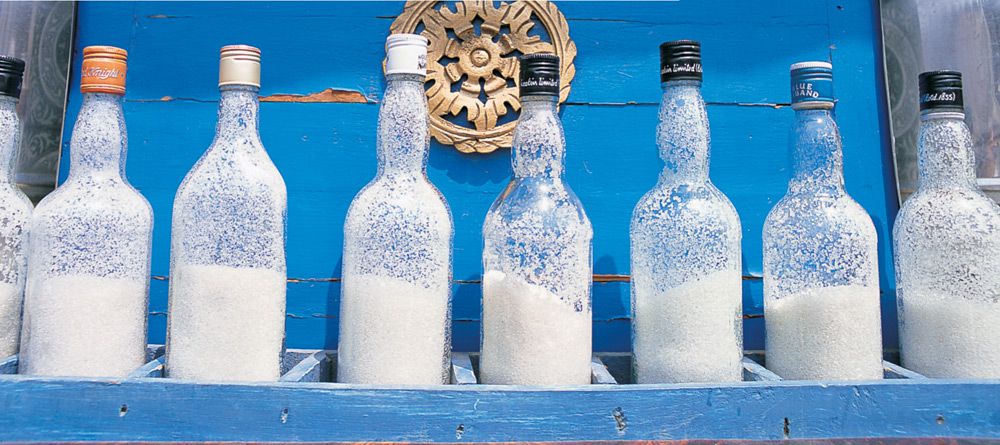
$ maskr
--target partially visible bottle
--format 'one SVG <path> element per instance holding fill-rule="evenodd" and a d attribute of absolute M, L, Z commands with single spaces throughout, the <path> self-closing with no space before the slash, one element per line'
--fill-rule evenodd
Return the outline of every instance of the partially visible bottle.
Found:
<path fill-rule="evenodd" d="M 32 216 L 29 241 L 28 274 L 20 351 L 19 372 L 23 374 L 71 376 L 122 377 L 144 364 L 145 356 L 152 225 L 152 210 L 148 202 L 125 178 L 126 130 L 122 106 L 125 84 L 127 51 L 109 46 L 84 47 L 81 88 L 84 98 L 70 141 L 70 169 L 67 181 L 40 202 Z"/>
<path fill-rule="evenodd" d="M 590 384 L 591 339 L 592 227 L 579 200 L 563 180 L 565 140 L 557 109 L 560 86 L 558 57 L 550 54 L 532 54 L 521 57 L 519 85 L 522 110 L 514 133 L 512 161 L 514 177 L 489 210 L 484 223 L 482 336 L 480 369 L 482 382 L 492 384 L 549 385 Z"/>
<path fill-rule="evenodd" d="M 791 66 L 792 107 L 795 111 L 795 122 L 789 135 L 794 167 L 787 193 L 768 214 L 763 230 L 764 296 L 766 331 L 766 366 L 783 378 L 797 380 L 846 380 L 883 378 L 876 233 L 872 220 L 864 209 L 848 195 L 844 187 L 843 160 L 839 130 L 833 118 L 832 66 L 825 62 L 802 62 Z"/>
<path fill-rule="evenodd" d="M 1000 207 L 977 187 L 972 137 L 965 121 L 961 73 L 954 71 L 923 72 L 919 77 L 921 120 L 918 148 L 919 185 L 916 192 L 904 202 L 895 223 L 894 234 L 901 356 L 903 366 L 930 377 L 943 378 L 1000 378 L 1000 279 Z"/>
<path fill-rule="evenodd" d="M 3 216 L 0 220 L 0 359 L 17 353 L 20 335 L 23 297 L 25 281 L 28 227 L 33 206 L 28 198 L 14 183 L 14 172 L 19 146 L 21 124 L 16 112 L 25 66 L 24 61 L 16 58 L 0 55 L 0 176 L 0 212 Z"/>
<path fill-rule="evenodd" d="M 221 48 L 219 83 L 220 97 L 216 135 L 211 145 L 183 180 L 175 196 L 172 224 L 166 374 L 172 378 L 195 380 L 272 381 L 279 379 L 284 343 L 286 280 L 285 240 L 287 201 L 285 182 L 262 145 L 258 131 L 259 118 L 260 50 L 251 46 L 232 45 Z M 234 367 L 233 354 L 240 356 Z"/>
<path fill-rule="evenodd" d="M 702 73 L 700 43 L 688 39 L 661 44 L 661 80 L 663 91 L 657 131 L 657 144 L 665 166 L 655 187 L 643 196 L 634 209 L 631 224 L 631 252 L 634 372 L 636 383 L 722 382 L 742 380 L 742 315 L 741 230 L 739 217 L 732 203 L 709 180 L 709 126 L 704 101 L 701 95 Z"/>
<path fill-rule="evenodd" d="M 427 38 L 411 34 L 392 34 L 386 40 L 386 90 L 380 107 L 377 144 L 378 168 L 376 177 L 358 193 L 350 205 L 345 223 L 337 380 L 346 383 L 434 385 L 447 383 L 449 377 L 452 217 L 443 196 L 429 180 L 426 172 L 429 144 L 429 127 L 425 89 Z"/>

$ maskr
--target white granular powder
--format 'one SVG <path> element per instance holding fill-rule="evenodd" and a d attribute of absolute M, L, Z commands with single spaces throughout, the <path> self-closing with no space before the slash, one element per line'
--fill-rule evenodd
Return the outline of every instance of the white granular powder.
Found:
<path fill-rule="evenodd" d="M 344 383 L 433 385 L 447 383 L 449 357 L 449 292 L 448 288 L 428 289 L 390 277 L 370 275 L 355 275 L 344 279 L 342 296 L 337 380 Z"/>
<path fill-rule="evenodd" d="M 8 283 L 0 282 L 0 360 L 12 355 L 17 354 L 20 332 L 22 308 L 22 298 L 23 294 L 19 286 Z"/>
<path fill-rule="evenodd" d="M 280 376 L 281 360 L 284 336 L 286 277 L 283 272 L 260 268 L 236 268 L 227 266 L 176 264 L 171 279 L 166 368 L 170 378 L 197 380 L 254 381 L 276 381 Z"/>
<path fill-rule="evenodd" d="M 900 300 L 901 309 L 900 340 L 903 366 L 928 377 L 941 378 L 1000 378 L 1000 337 L 995 333 L 1000 325 L 1000 302 L 975 301 L 960 296 L 914 295 Z"/>
<path fill-rule="evenodd" d="M 781 298 L 765 300 L 766 342 L 766 367 L 782 377 L 793 380 L 858 380 L 879 379 L 883 378 L 879 300 L 879 288 L 857 285 L 814 288 Z"/>
<path fill-rule="evenodd" d="M 542 287 L 530 284 L 519 278 L 491 269 L 483 277 L 483 335 L 480 371 L 483 384 L 555 385 L 590 384 L 590 365 L 591 359 L 592 317 L 589 308 L 579 312 L 570 304 Z"/>
<path fill-rule="evenodd" d="M 79 275 L 67 275 L 48 278 L 29 287 L 29 292 L 25 300 L 24 319 L 19 361 L 19 373 L 32 375 L 98 377 L 123 377 L 144 364 L 146 355 L 147 297 L 147 281 Z"/>
<path fill-rule="evenodd" d="M 653 286 L 638 287 L 635 291 L 634 335 L 635 371 L 637 383 L 724 382 L 742 380 L 742 335 L 741 330 L 742 303 L 741 274 L 739 270 L 725 270 L 711 273 L 663 292 L 657 292 Z M 634 282 L 650 283 L 654 280 L 638 279 Z"/>

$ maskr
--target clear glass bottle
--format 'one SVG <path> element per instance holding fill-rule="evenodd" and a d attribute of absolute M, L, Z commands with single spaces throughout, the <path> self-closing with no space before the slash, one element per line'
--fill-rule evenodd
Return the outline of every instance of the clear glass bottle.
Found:
<path fill-rule="evenodd" d="M 742 311 L 741 230 L 739 217 L 733 205 L 709 180 L 709 126 L 701 89 L 702 78 L 700 43 L 684 40 L 661 44 L 661 78 L 663 93 L 657 131 L 657 144 L 665 166 L 655 187 L 643 196 L 634 209 L 631 224 L 631 250 L 634 378 L 637 383 L 721 382 L 742 380 Z"/>
<path fill-rule="evenodd" d="M 33 207 L 29 199 L 14 183 L 14 171 L 18 150 L 21 124 L 16 111 L 25 65 L 22 60 L 0 55 L 0 175 L 0 212 L 3 216 L 0 220 L 0 359 L 17 353 L 20 336 L 22 307 L 25 281 L 28 225 Z"/>
<path fill-rule="evenodd" d="M 172 225 L 166 373 L 171 378 L 194 380 L 273 381 L 280 377 L 284 338 L 286 278 L 285 238 L 287 207 L 287 196 L 284 181 L 262 145 L 258 131 L 260 50 L 251 46 L 231 45 L 222 48 L 220 62 L 220 99 L 216 135 L 211 145 L 183 180 L 174 200 Z"/>
<path fill-rule="evenodd" d="M 451 215 L 443 196 L 429 180 L 426 173 L 429 143 L 429 124 L 424 86 L 427 39 L 419 35 L 393 34 L 387 40 L 386 89 L 379 112 L 378 139 L 378 171 L 376 177 L 357 194 L 348 211 L 344 228 L 344 243 L 337 381 L 348 383 L 428 385 L 447 383 L 449 379 L 451 267 L 453 228 Z"/>
<path fill-rule="evenodd" d="M 825 62 L 805 62 L 792 65 L 792 106 L 795 111 L 795 121 L 789 136 L 794 166 L 787 193 L 768 214 L 763 231 L 764 295 L 766 331 L 766 363 L 768 368 L 786 379 L 847 380 L 882 378 L 881 332 L 876 237 L 875 228 L 867 212 L 847 194 L 844 185 L 841 138 L 833 116 L 832 66 Z"/>
<path fill-rule="evenodd" d="M 894 230 L 895 256 L 902 364 L 909 369 L 935 378 L 1000 378 L 1000 265 L 1000 207 L 976 187 L 973 143 L 964 115 L 961 74 L 955 71 L 937 71 L 920 74 L 920 96 L 922 120 L 918 146 L 919 185 L 916 192 L 904 202 L 895 222 Z"/>
<path fill-rule="evenodd" d="M 514 135 L 512 161 L 514 178 L 488 211 L 484 224 L 482 337 L 480 369 L 481 381 L 490 384 L 546 385 L 590 383 L 591 340 L 592 227 L 579 200 L 563 180 L 565 141 L 557 110 L 559 91 L 559 58 L 548 53 L 522 56 L 519 87 L 522 109 Z"/>
<path fill-rule="evenodd" d="M 85 47 L 81 83 L 84 96 L 70 142 L 70 170 L 66 182 L 42 200 L 33 214 L 30 229 L 27 284 L 25 298 L 19 368 L 19 373 L 39 375 L 122 377 L 145 363 L 145 355 L 152 224 L 152 210 L 148 202 L 125 178 L 125 158 L 127 139 L 122 104 L 125 80 L 127 53 L 118 47 Z"/>

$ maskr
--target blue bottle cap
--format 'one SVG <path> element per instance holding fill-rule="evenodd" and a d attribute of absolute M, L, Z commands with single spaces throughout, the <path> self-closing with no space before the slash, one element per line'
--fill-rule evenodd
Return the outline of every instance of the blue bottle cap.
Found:
<path fill-rule="evenodd" d="M 791 101 L 793 108 L 830 108 L 834 105 L 832 64 L 820 61 L 797 62 L 791 66 Z"/>

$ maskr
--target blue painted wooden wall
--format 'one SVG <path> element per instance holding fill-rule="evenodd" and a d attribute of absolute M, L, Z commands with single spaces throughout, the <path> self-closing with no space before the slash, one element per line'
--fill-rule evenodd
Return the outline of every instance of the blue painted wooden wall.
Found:
<path fill-rule="evenodd" d="M 704 92 L 712 125 L 712 179 L 734 201 L 742 219 L 747 349 L 762 349 L 761 229 L 766 213 L 784 192 L 790 173 L 786 139 L 792 112 L 788 107 L 788 65 L 801 60 L 830 60 L 834 63 L 838 118 L 844 138 L 847 190 L 870 212 L 878 230 L 886 346 L 896 345 L 894 289 L 889 234 L 897 206 L 887 128 L 877 13 L 872 1 L 803 1 L 684 0 L 669 2 L 559 2 L 579 51 L 571 96 L 561 112 L 567 134 L 567 178 L 585 205 L 594 227 L 595 274 L 628 275 L 628 224 L 633 204 L 654 184 L 661 166 L 654 143 L 659 90 L 657 45 L 663 41 L 682 38 L 702 40 L 705 72 Z M 289 196 L 287 345 L 293 348 L 336 348 L 343 217 L 351 198 L 374 175 L 377 105 L 384 83 L 381 71 L 384 38 L 402 3 L 120 3 L 80 2 L 68 117 L 72 123 L 80 104 L 78 85 L 80 54 L 84 45 L 117 45 L 129 50 L 128 92 L 125 107 L 130 142 L 127 169 L 129 180 L 150 200 L 155 212 L 151 296 L 150 341 L 164 341 L 171 206 L 176 187 L 211 141 L 216 120 L 218 48 L 226 44 L 246 42 L 263 50 L 262 95 L 315 93 L 330 88 L 361 92 L 369 103 L 264 103 L 261 110 L 261 138 L 287 182 Z M 472 351 L 478 347 L 482 219 L 511 174 L 508 150 L 486 155 L 466 155 L 433 143 L 428 174 L 449 200 L 455 219 L 454 348 Z M 628 282 L 594 284 L 594 346 L 599 351 L 627 351 L 629 347 Z M 66 131 L 61 176 L 66 177 L 69 135 Z"/>

